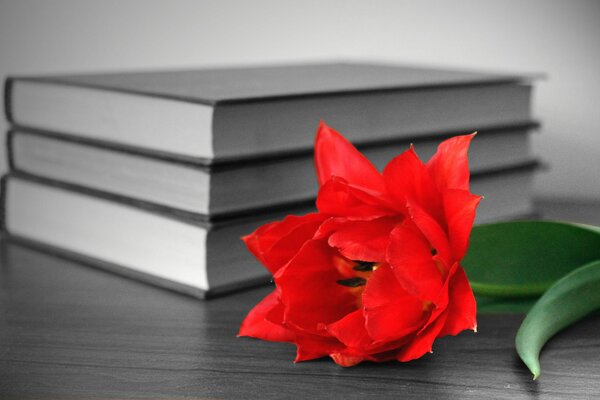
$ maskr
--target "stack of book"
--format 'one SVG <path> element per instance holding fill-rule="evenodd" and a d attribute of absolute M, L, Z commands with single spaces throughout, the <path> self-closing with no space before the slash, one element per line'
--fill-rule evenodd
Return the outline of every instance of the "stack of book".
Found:
<path fill-rule="evenodd" d="M 357 64 L 310 65 L 40 77 L 14 77 L 7 80 L 5 89 L 6 115 L 12 126 L 7 138 L 10 172 L 3 180 L 3 229 L 7 237 L 158 285 L 202 297 L 268 281 L 269 273 L 250 256 L 239 238 L 264 223 L 290 213 L 301 214 L 311 211 L 318 188 L 313 167 L 312 146 L 318 121 L 324 120 L 356 144 L 380 168 L 412 142 L 423 160 L 429 158 L 440 141 L 449 136 L 480 131 L 471 147 L 472 191 L 486 196 L 478 212 L 478 222 L 524 217 L 533 213 L 531 183 L 537 163 L 530 149 L 529 135 L 538 126 L 531 116 L 532 80 L 515 76 L 396 66 Z"/>

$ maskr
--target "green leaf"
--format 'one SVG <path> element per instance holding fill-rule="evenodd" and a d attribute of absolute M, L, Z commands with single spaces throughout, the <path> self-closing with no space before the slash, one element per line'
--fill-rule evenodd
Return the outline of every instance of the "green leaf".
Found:
<path fill-rule="evenodd" d="M 584 225 L 559 222 L 541 221 L 518 221 L 474 226 L 471 236 L 469 250 L 462 263 L 475 294 L 483 296 L 506 298 L 533 297 L 542 295 L 554 282 L 575 269 L 590 262 L 600 259 L 600 232 L 597 228 Z"/>
<path fill-rule="evenodd" d="M 511 313 L 516 313 L 525 314 L 531 309 L 539 297 L 515 298 L 489 297 L 489 296 L 476 295 L 477 311 L 478 314 L 488 314 Z"/>
<path fill-rule="evenodd" d="M 540 374 L 539 353 L 547 340 L 564 328 L 572 324 L 600 307 L 600 259 L 573 271 L 555 283 L 539 300 L 530 311 L 519 329 L 515 340 L 517 352 L 534 376 L 534 381 Z"/>

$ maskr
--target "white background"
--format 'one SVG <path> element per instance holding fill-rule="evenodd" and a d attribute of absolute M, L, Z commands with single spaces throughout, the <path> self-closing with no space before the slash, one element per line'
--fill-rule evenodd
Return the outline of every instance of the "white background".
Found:
<path fill-rule="evenodd" d="M 506 72 L 546 72 L 549 80 L 539 83 L 535 96 L 535 113 L 544 123 L 543 133 L 536 136 L 536 150 L 553 168 L 539 177 L 536 187 L 537 195 L 563 198 L 600 199 L 600 1 L 535 0 L 525 1 L 480 1 L 309 0 L 198 1 L 120 0 L 87 1 L 83 0 L 0 0 L 0 77 L 12 74 L 99 71 L 145 68 L 245 64 L 342 59 L 366 59 L 429 64 Z M 7 125 L 0 121 L 0 131 L 4 131 Z"/>

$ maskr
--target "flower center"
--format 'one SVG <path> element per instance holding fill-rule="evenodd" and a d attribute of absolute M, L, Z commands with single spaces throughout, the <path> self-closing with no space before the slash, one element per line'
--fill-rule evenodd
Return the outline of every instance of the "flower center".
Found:
<path fill-rule="evenodd" d="M 366 279 L 359 277 L 354 277 L 352 278 L 339 280 L 335 281 L 342 286 L 353 287 L 357 287 L 362 286 L 366 284 Z"/>
<path fill-rule="evenodd" d="M 353 267 L 353 270 L 361 272 L 367 272 L 372 271 L 375 267 L 376 263 L 374 262 L 360 261 L 353 261 L 357 263 L 357 265 Z"/>
<path fill-rule="evenodd" d="M 365 285 L 368 279 L 374 270 L 378 268 L 378 264 L 374 262 L 355 260 L 350 260 L 340 257 L 337 263 L 338 270 L 344 275 L 347 276 L 351 274 L 355 276 L 353 276 L 335 281 L 340 285 L 352 288 L 357 288 Z"/>
<path fill-rule="evenodd" d="M 339 273 L 336 283 L 345 288 L 348 292 L 354 296 L 356 309 L 362 308 L 362 293 L 366 286 L 368 280 L 376 269 L 379 268 L 380 264 L 375 262 L 348 259 L 340 254 L 338 254 L 333 257 L 333 265 Z"/>

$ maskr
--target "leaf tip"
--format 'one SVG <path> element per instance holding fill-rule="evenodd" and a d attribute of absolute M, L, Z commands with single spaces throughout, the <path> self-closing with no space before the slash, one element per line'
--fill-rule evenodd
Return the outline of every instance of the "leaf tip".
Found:
<path fill-rule="evenodd" d="M 537 380 L 541 373 L 541 369 L 539 365 L 539 361 L 535 360 L 533 362 L 527 363 L 528 362 L 525 363 L 533 375 L 533 381 Z"/>

